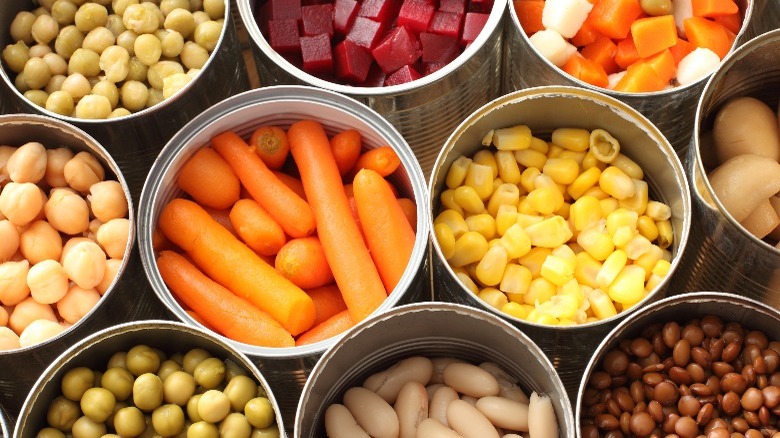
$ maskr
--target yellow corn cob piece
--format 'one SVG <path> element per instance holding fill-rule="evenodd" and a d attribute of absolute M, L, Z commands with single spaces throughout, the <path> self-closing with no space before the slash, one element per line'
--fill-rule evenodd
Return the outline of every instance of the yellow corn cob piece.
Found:
<path fill-rule="evenodd" d="M 533 246 L 549 248 L 554 248 L 567 242 L 573 235 L 566 220 L 559 216 L 552 216 L 536 224 L 530 226 L 525 229 Z"/>
<path fill-rule="evenodd" d="M 543 174 L 548 175 L 556 183 L 568 185 L 575 181 L 580 174 L 579 163 L 575 160 L 571 158 L 562 158 L 548 158 L 542 170 Z"/>
<path fill-rule="evenodd" d="M 507 266 L 508 258 L 506 249 L 501 245 L 496 245 L 490 248 L 476 266 L 476 277 L 478 281 L 487 286 L 494 286 L 499 284 L 504 274 L 505 269 Z"/>
<path fill-rule="evenodd" d="M 501 237 L 501 245 L 505 248 L 510 259 L 513 259 L 521 257 L 525 255 L 530 251 L 532 246 L 530 237 L 526 231 L 518 224 L 512 224 Z"/>
<path fill-rule="evenodd" d="M 482 213 L 469 216 L 465 219 L 469 231 L 475 231 L 480 233 L 488 240 L 493 239 L 496 234 L 496 225 L 494 217 L 486 213 Z"/>
<path fill-rule="evenodd" d="M 643 298 L 645 282 L 645 273 L 644 269 L 636 265 L 627 265 L 621 271 L 610 285 L 608 291 L 609 297 L 614 301 L 629 307 L 639 301 Z"/>
<path fill-rule="evenodd" d="M 599 187 L 611 196 L 620 200 L 631 197 L 635 192 L 636 188 L 631 177 L 630 177 L 618 167 L 612 165 L 603 170 L 599 179 Z"/>
<path fill-rule="evenodd" d="M 570 196 L 575 200 L 580 198 L 589 189 L 595 186 L 598 182 L 602 171 L 596 167 L 592 167 L 585 170 L 577 176 L 573 182 L 568 186 L 567 191 Z"/>
<path fill-rule="evenodd" d="M 552 131 L 551 139 L 552 143 L 573 151 L 587 151 L 590 146 L 590 133 L 588 130 L 577 128 L 558 128 Z"/>
<path fill-rule="evenodd" d="M 611 163 L 617 157 L 620 151 L 620 143 L 610 133 L 602 129 L 595 129 L 590 133 L 589 140 L 589 151 L 593 153 L 600 162 Z"/>
<path fill-rule="evenodd" d="M 529 269 L 516 263 L 508 263 L 505 269 L 499 285 L 499 290 L 500 290 L 508 294 L 525 294 L 532 280 L 532 275 Z"/>
<path fill-rule="evenodd" d="M 458 205 L 468 214 L 475 214 L 483 212 L 485 209 L 484 203 L 477 192 L 472 186 L 464 185 L 455 189 L 453 198 Z"/>
<path fill-rule="evenodd" d="M 525 125 L 518 125 L 507 128 L 495 129 L 492 139 L 493 145 L 495 145 L 498 150 L 523 150 L 528 148 L 531 143 L 532 134 L 530 128 Z"/>
<path fill-rule="evenodd" d="M 506 295 L 497 289 L 490 287 L 482 289 L 479 293 L 478 297 L 490 306 L 500 311 L 502 307 L 508 303 Z"/>
<path fill-rule="evenodd" d="M 627 257 L 624 251 L 618 249 L 608 256 L 602 265 L 601 269 L 597 275 L 596 279 L 599 285 L 602 290 L 607 290 L 609 286 L 613 283 L 616 278 L 627 264 Z"/>
<path fill-rule="evenodd" d="M 445 181 L 448 188 L 455 189 L 463 184 L 469 167 L 472 162 L 471 158 L 464 156 L 460 156 L 452 163 L 448 171 Z"/>
<path fill-rule="evenodd" d="M 477 262 L 483 258 L 488 249 L 488 242 L 482 234 L 473 231 L 469 231 L 456 239 L 454 253 L 452 257 L 448 261 L 451 266 L 456 267 L 460 267 Z"/>
<path fill-rule="evenodd" d="M 448 260 L 454 255 L 455 247 L 455 237 L 449 226 L 445 222 L 440 222 L 434 225 L 434 233 L 443 257 Z"/>
<path fill-rule="evenodd" d="M 520 182 L 522 172 L 512 152 L 510 151 L 496 151 L 495 158 L 499 177 L 506 183 L 517 184 Z"/>
<path fill-rule="evenodd" d="M 606 319 L 616 315 L 617 311 L 612 300 L 610 298 L 606 293 L 599 289 L 594 289 L 587 297 L 590 304 L 590 308 L 594 316 L 599 320 Z"/>
<path fill-rule="evenodd" d="M 581 231 L 596 225 L 600 220 L 604 218 L 599 200 L 591 196 L 582 196 L 573 203 L 570 210 L 570 216 L 574 230 Z"/>
<path fill-rule="evenodd" d="M 452 209 L 448 209 L 441 212 L 434 220 L 434 226 L 438 223 L 445 223 L 451 230 L 456 239 L 460 237 L 464 233 L 468 231 L 468 227 L 463 216 L 463 215 Z"/>

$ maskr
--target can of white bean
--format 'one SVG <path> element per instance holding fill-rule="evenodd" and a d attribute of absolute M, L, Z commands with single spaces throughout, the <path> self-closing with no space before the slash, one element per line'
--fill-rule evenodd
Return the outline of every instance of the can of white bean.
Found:
<path fill-rule="evenodd" d="M 688 278 L 683 283 L 686 290 L 715 290 L 732 291 L 777 307 L 780 303 L 780 250 L 776 247 L 777 235 L 772 229 L 777 225 L 777 214 L 769 213 L 763 226 L 758 227 L 744 214 L 759 209 L 756 204 L 775 205 L 764 199 L 752 199 L 775 183 L 780 176 L 763 173 L 757 165 L 724 166 L 728 160 L 737 165 L 737 155 L 744 153 L 761 154 L 761 148 L 777 149 L 777 106 L 780 99 L 780 61 L 776 55 L 780 47 L 780 29 L 755 38 L 729 56 L 708 82 L 696 111 L 696 122 L 687 165 L 690 178 L 693 203 L 692 221 L 698 225 L 697 232 L 691 234 L 691 248 L 686 257 Z M 729 187 L 717 182 L 728 176 L 721 171 L 716 181 L 713 171 L 722 166 L 745 176 L 733 181 L 741 185 L 723 191 Z M 728 137 L 739 132 L 730 130 L 743 126 L 745 134 L 742 140 Z M 737 113 L 728 110 L 727 104 L 736 109 L 735 103 L 744 105 Z M 757 149 L 744 149 L 740 144 L 753 144 Z M 771 192 L 763 198 L 775 198 L 777 193 Z M 723 116 L 736 113 L 736 118 Z M 771 171 L 776 164 L 769 161 Z M 728 121 L 737 122 L 729 128 Z"/>
<path fill-rule="evenodd" d="M 575 87 L 539 87 L 511 93 L 484 106 L 462 122 L 447 140 L 436 163 L 430 183 L 434 290 L 442 300 L 470 305 L 499 315 L 518 327 L 540 346 L 555 366 L 572 399 L 575 395 L 585 361 L 606 333 L 627 315 L 664 295 L 672 283 L 670 279 L 677 268 L 687 245 L 690 223 L 690 196 L 683 167 L 670 144 L 652 123 L 628 105 L 598 92 Z M 541 276 L 541 267 L 550 255 L 552 264 L 558 260 L 556 254 L 565 258 L 589 246 L 584 231 L 563 235 L 559 243 L 539 241 L 510 257 L 508 251 L 504 269 L 493 282 L 480 275 L 479 260 L 463 266 L 446 247 L 444 233 L 440 242 L 436 224 L 448 221 L 454 206 L 448 196 L 456 190 L 468 191 L 455 186 L 449 171 L 466 157 L 474 164 L 487 163 L 477 153 L 495 152 L 495 146 L 486 147 L 483 139 L 493 133 L 494 141 L 500 129 L 521 126 L 535 137 L 549 141 L 551 133 L 558 128 L 605 129 L 616 139 L 623 154 L 643 169 L 643 177 L 649 188 L 649 199 L 663 202 L 671 209 L 668 272 L 659 282 L 646 282 L 640 302 L 583 319 L 580 310 L 595 312 L 599 294 L 585 300 L 586 287 L 607 293 L 609 280 L 591 282 L 584 266 L 592 265 L 597 276 L 603 262 L 590 263 L 587 258 L 577 259 L 575 270 L 578 290 L 576 306 L 552 318 L 538 319 L 543 309 L 553 309 L 565 289 L 547 279 L 564 284 L 551 275 Z M 496 214 L 488 248 L 494 243 L 511 249 L 514 236 L 533 235 L 541 218 L 540 213 L 519 204 L 535 196 L 519 191 L 541 186 L 535 182 L 530 186 L 521 180 L 508 204 L 516 205 L 516 225 L 526 232 L 498 232 L 500 220 Z M 553 218 L 552 227 L 540 235 L 546 236 L 577 229 L 571 212 L 578 210 L 577 203 L 582 197 L 571 198 L 574 183 L 566 187 L 568 209 L 543 216 Z M 530 148 L 509 154 L 519 171 L 536 181 L 534 175 L 551 173 L 552 168 L 526 161 L 523 154 L 534 155 Z M 464 212 L 466 227 L 458 232 L 459 237 L 474 237 L 467 225 L 480 223 L 470 217 L 490 215 L 492 201 L 485 200 L 482 213 Z M 601 204 L 594 209 L 603 215 L 611 200 Z M 574 166 L 578 172 L 586 172 L 584 161 Z M 521 275 L 511 274 L 504 281 L 503 274 L 511 270 L 520 271 Z M 538 152 L 539 160 L 556 161 Z M 528 287 L 512 286 L 511 278 Z M 607 265 L 605 257 L 588 250 Z M 606 215 L 595 225 L 604 224 L 610 215 Z M 542 142 L 552 151 L 557 145 Z M 536 308 L 535 317 L 529 313 Z"/>
<path fill-rule="evenodd" d="M 434 363 L 465 362 L 475 367 L 486 362 L 492 363 L 492 369 L 501 368 L 504 374 L 515 378 L 516 386 L 529 396 L 534 392 L 549 399 L 554 412 L 553 423 L 544 426 L 558 429 L 559 433 L 551 436 L 574 437 L 575 433 L 570 402 L 564 387 L 553 366 L 536 344 L 520 331 L 493 315 L 470 307 L 450 303 L 426 302 L 402 306 L 363 321 L 329 349 L 315 367 L 304 389 L 295 420 L 295 438 L 325 437 L 326 411 L 331 404 L 340 403 L 349 388 L 363 385 L 367 378 L 405 360 L 428 364 L 431 358 Z M 393 377 L 385 381 L 401 384 L 406 379 Z M 431 417 L 435 418 L 433 410 L 435 405 L 429 405 Z M 404 424 L 403 412 L 396 421 Z M 493 432 L 473 436 L 492 436 Z M 406 365 L 399 365 L 396 369 L 405 369 Z"/>

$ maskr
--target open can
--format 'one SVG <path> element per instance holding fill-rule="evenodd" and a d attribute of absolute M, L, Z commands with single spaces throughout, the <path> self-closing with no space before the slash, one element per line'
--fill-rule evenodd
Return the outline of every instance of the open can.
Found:
<path fill-rule="evenodd" d="M 0 433 L 4 437 L 11 437 L 10 432 L 12 429 L 10 421 L 7 415 L 2 407 L 0 407 Z"/>
<path fill-rule="evenodd" d="M 441 194 L 446 188 L 446 178 L 452 163 L 461 156 L 469 157 L 483 148 L 482 139 L 490 130 L 525 124 L 534 136 L 544 138 L 557 128 L 605 129 L 620 142 L 621 150 L 644 170 L 644 178 L 649 186 L 649 197 L 669 205 L 671 212 L 671 221 L 674 238 L 671 250 L 671 267 L 666 277 L 640 301 L 628 309 L 602 320 L 575 325 L 552 326 L 530 322 L 505 313 L 482 300 L 462 283 L 449 263 L 435 234 L 432 238 L 434 292 L 443 300 L 465 304 L 494 313 L 509 321 L 530 337 L 549 357 L 567 388 L 570 397 L 574 398 L 585 361 L 608 331 L 629 314 L 664 295 L 686 247 L 690 225 L 690 196 L 683 167 L 670 144 L 652 123 L 628 105 L 601 93 L 582 88 L 549 86 L 527 89 L 508 94 L 484 106 L 463 121 L 447 140 L 437 161 L 429 184 L 432 220 L 442 211 Z"/>

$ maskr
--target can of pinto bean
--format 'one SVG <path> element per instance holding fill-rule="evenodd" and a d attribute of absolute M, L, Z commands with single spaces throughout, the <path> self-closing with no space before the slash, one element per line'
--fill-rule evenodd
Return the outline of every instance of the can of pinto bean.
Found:
<path fill-rule="evenodd" d="M 629 314 L 664 295 L 673 284 L 669 279 L 677 268 L 686 249 L 689 231 L 691 203 L 684 170 L 672 147 L 655 126 L 630 106 L 598 92 L 580 88 L 551 86 L 534 88 L 511 93 L 484 106 L 463 121 L 446 142 L 436 162 L 430 183 L 434 290 L 442 300 L 467 304 L 500 316 L 519 328 L 540 346 L 555 366 L 573 399 L 585 361 L 608 331 Z M 487 252 L 495 244 L 512 249 L 514 237 L 532 234 L 505 230 L 499 235 L 499 217 L 496 213 L 493 227 L 484 228 L 478 225 L 490 214 L 492 197 L 484 201 L 482 213 L 463 209 L 464 219 L 450 219 L 460 204 L 448 195 L 469 190 L 457 187 L 450 169 L 471 159 L 471 164 L 489 163 L 488 159 L 477 155 L 496 150 L 495 146 L 486 147 L 484 139 L 492 134 L 494 141 L 499 130 L 523 125 L 534 137 L 549 142 L 551 133 L 558 128 L 605 129 L 620 143 L 620 152 L 644 169 L 643 176 L 649 187 L 649 199 L 665 203 L 671 210 L 671 245 L 667 247 L 670 269 L 661 282 L 648 282 L 642 300 L 620 311 L 584 319 L 577 324 L 561 323 L 564 313 L 547 322 L 529 316 L 532 309 L 548 307 L 564 289 L 546 279 L 551 278 L 562 285 L 571 280 L 571 273 L 560 282 L 553 276 L 541 277 L 541 266 L 554 252 L 564 257 L 574 257 L 588 245 L 583 233 L 573 232 L 560 238 L 564 244 L 538 240 L 540 246 L 511 255 L 508 250 L 503 274 L 491 281 L 478 273 L 480 261 L 457 261 L 447 246 L 446 239 L 469 251 L 477 251 L 479 247 L 459 242 L 464 235 L 475 242 L 485 239 Z M 537 195 L 527 195 L 526 188 L 540 173 L 549 174 L 553 169 L 525 160 L 531 156 L 554 163 L 549 151 L 559 146 L 542 141 L 552 159 L 531 148 L 512 152 L 508 156 L 517 161 L 516 168 L 529 178 L 526 182 L 521 178 L 514 189 L 504 182 L 497 182 L 513 195 L 503 202 L 509 205 L 507 214 L 516 216 L 514 227 L 530 231 L 543 217 L 521 205 Z M 543 216 L 552 218 L 549 229 L 540 236 L 576 229 L 572 217 L 576 197 L 564 202 L 568 210 Z M 600 281 L 590 281 L 582 268 L 575 268 L 578 283 L 608 290 Z M 579 286 L 578 303 L 587 314 L 590 302 L 600 302 L 596 298 L 584 300 L 584 286 Z M 440 221 L 453 231 L 452 240 L 436 229 Z M 601 262 L 591 264 L 584 258 L 577 261 L 577 266 L 592 265 L 597 272 L 603 267 Z M 596 209 L 602 215 L 608 205 L 597 201 Z M 586 164 L 576 164 L 577 172 L 583 172 Z M 512 286 L 514 279 L 529 287 Z M 532 293 L 529 283 L 537 282 Z M 561 260 L 551 257 L 551 264 Z M 504 278 L 508 270 L 516 271 Z"/>

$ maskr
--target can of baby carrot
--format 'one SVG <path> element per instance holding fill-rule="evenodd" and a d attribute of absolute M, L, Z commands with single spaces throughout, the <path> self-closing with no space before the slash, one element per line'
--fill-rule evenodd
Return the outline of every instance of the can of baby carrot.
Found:
<path fill-rule="evenodd" d="M 604 62 L 607 67 L 602 69 L 612 78 L 611 85 L 597 86 L 580 79 L 563 70 L 564 65 L 557 66 L 542 54 L 531 41 L 532 31 L 526 31 L 521 23 L 520 17 L 531 3 L 526 0 L 510 0 L 505 55 L 507 67 L 505 77 L 507 91 L 512 91 L 535 86 L 558 85 L 576 86 L 602 92 L 633 107 L 653 122 L 672 145 L 680 158 L 685 159 L 693 128 L 696 105 L 709 75 L 702 76 L 695 80 L 687 80 L 681 86 L 675 77 L 659 91 L 639 92 L 619 91 L 615 89 L 622 71 L 626 71 L 632 57 L 627 56 L 616 61 Z M 731 36 L 734 42 L 730 49 L 720 48 L 717 55 L 722 58 L 761 31 L 752 23 L 759 18 L 756 9 L 765 3 L 773 3 L 759 0 L 736 0 L 742 25 L 730 25 L 730 31 L 717 23 L 718 28 Z M 603 53 L 612 53 L 613 59 L 618 59 L 617 51 L 619 43 L 632 40 L 631 34 L 608 38 L 601 35 L 601 42 L 596 42 L 598 32 L 590 31 L 591 36 L 585 36 L 585 23 L 582 34 L 559 42 L 567 44 L 571 52 L 578 51 L 586 54 L 588 59 L 596 59 L 595 48 L 602 44 L 605 48 Z M 674 14 L 683 17 L 684 10 Z M 672 58 L 680 55 L 670 52 Z M 624 43 L 627 48 L 636 46 Z M 693 61 L 700 66 L 703 61 Z M 661 56 L 668 55 L 662 52 Z"/>
<path fill-rule="evenodd" d="M 404 305 L 366 319 L 351 330 L 350 335 L 339 340 L 325 353 L 306 383 L 296 415 L 294 437 L 305 438 L 325 436 L 326 409 L 332 404 L 341 402 L 345 392 L 351 387 L 363 385 L 369 376 L 386 370 L 403 360 L 415 357 L 452 362 L 465 362 L 475 365 L 489 362 L 515 380 L 515 384 L 529 397 L 533 392 L 548 397 L 553 407 L 558 434 L 548 436 L 576 437 L 571 406 L 564 386 L 552 363 L 527 335 L 493 314 L 461 304 L 435 302 Z M 422 383 L 433 391 L 437 381 L 435 376 Z M 438 373 L 441 379 L 441 370 L 434 365 L 434 375 Z M 396 382 L 403 385 L 403 377 L 398 377 Z"/>
<path fill-rule="evenodd" d="M 754 166 L 742 167 L 743 177 L 737 181 L 745 185 L 726 192 L 719 181 L 724 177 L 723 170 L 740 172 L 740 166 L 723 167 L 717 180 L 713 180 L 714 172 L 728 161 L 738 164 L 735 160 L 740 153 L 761 153 L 760 149 L 750 150 L 737 145 L 746 141 L 758 147 L 771 147 L 771 143 L 765 143 L 767 128 L 770 136 L 777 136 L 777 110 L 780 97 L 780 62 L 776 55 L 780 45 L 780 29 L 754 38 L 729 56 L 706 84 L 697 108 L 694 132 L 689 153 L 688 167 L 693 203 L 692 220 L 699 230 L 691 235 L 691 247 L 685 258 L 687 277 L 683 283 L 686 290 L 712 290 L 733 291 L 774 306 L 780 305 L 780 250 L 776 247 L 778 233 L 773 230 L 778 220 L 774 208 L 765 209 L 763 225 L 757 226 L 735 208 L 757 209 L 755 219 L 761 219 L 760 211 L 751 196 L 762 192 L 749 186 L 766 189 L 777 181 L 778 176 L 767 175 Z M 745 124 L 745 137 L 734 141 L 732 146 L 723 131 L 729 120 L 734 120 L 739 125 Z M 737 118 L 723 117 L 735 112 L 722 109 L 736 102 L 750 103 L 751 112 L 741 111 Z M 765 199 L 760 202 L 766 206 L 775 205 Z M 771 192 L 765 198 L 773 199 L 776 194 Z M 760 115 L 769 112 L 769 119 Z"/>
<path fill-rule="evenodd" d="M 670 279 L 678 267 L 687 245 L 690 225 L 690 196 L 684 169 L 670 144 L 653 124 L 632 107 L 601 93 L 583 88 L 548 86 L 528 89 L 511 93 L 484 106 L 463 121 L 447 140 L 436 162 L 429 185 L 431 208 L 434 289 L 442 300 L 467 304 L 500 316 L 519 328 L 540 346 L 555 366 L 571 397 L 575 395 L 586 359 L 608 331 L 628 315 L 664 295 L 674 283 Z M 666 274 L 639 287 L 641 300 L 623 307 L 616 300 L 613 308 L 601 307 L 613 297 L 606 294 L 614 276 L 606 274 L 614 268 L 605 268 L 602 280 L 597 280 L 601 268 L 612 263 L 605 259 L 613 251 L 624 258 L 618 269 L 638 270 L 628 258 L 629 246 L 606 245 L 609 252 L 598 255 L 590 244 L 593 230 L 605 231 L 612 211 L 636 208 L 623 201 L 609 201 L 610 196 L 599 192 L 601 175 L 612 173 L 626 157 L 642 170 L 642 176 L 648 187 L 648 199 L 666 204 L 670 211 L 667 224 L 655 221 L 658 230 L 667 226 L 668 240 L 652 251 L 668 261 Z M 612 166 L 591 170 L 583 149 L 579 154 L 566 151 L 572 169 L 581 174 L 580 182 L 564 185 L 553 181 L 548 187 L 565 189 L 560 209 L 544 216 L 527 201 L 542 193 L 528 194 L 536 187 L 541 187 L 554 169 L 545 163 L 562 162 L 554 144 L 548 142 L 558 128 L 575 128 L 585 132 L 603 129 L 615 139 L 624 158 L 615 158 Z M 476 175 L 480 165 L 490 170 L 490 155 L 495 156 L 497 167 L 500 153 L 505 155 L 498 179 L 515 180 L 504 169 L 515 167 L 522 174 L 516 191 L 503 182 L 480 205 L 463 203 L 473 184 L 457 176 L 459 170 Z M 505 127 L 514 132 L 524 131 L 544 145 L 517 151 L 498 150 L 491 144 Z M 509 248 L 492 281 L 478 272 L 492 270 L 486 265 L 478 266 L 494 245 Z M 575 211 L 597 214 L 589 226 L 575 225 Z M 569 293 L 578 300 L 566 311 L 553 305 L 565 302 L 561 296 Z M 577 258 L 572 271 L 558 270 L 553 266 L 570 266 L 567 259 Z M 580 211 L 579 200 L 585 198 L 594 206 Z M 459 259 L 458 247 L 477 259 Z M 540 275 L 548 258 L 547 268 L 561 275 Z M 653 268 L 645 264 L 643 279 L 650 277 Z M 651 214 L 632 212 L 634 219 Z M 482 222 L 493 223 L 492 227 L 477 226 Z M 589 185 L 579 186 L 586 180 L 592 181 Z M 548 199 L 552 206 L 554 192 Z"/>
<path fill-rule="evenodd" d="M 421 169 L 410 148 L 397 130 L 378 114 L 353 99 L 330 91 L 303 86 L 274 86 L 249 91 L 230 98 L 212 107 L 194 119 L 171 139 L 153 165 L 142 193 L 139 211 L 139 243 L 143 265 L 148 278 L 158 297 L 175 316 L 188 324 L 201 325 L 173 295 L 162 278 L 156 262 L 159 248 L 155 243 L 161 212 L 171 200 L 184 195 L 177 182 L 185 163 L 200 150 L 208 146 L 217 134 L 231 131 L 248 141 L 255 130 L 262 126 L 273 125 L 286 130 L 296 122 L 309 119 L 320 123 L 329 137 L 350 129 L 357 130 L 362 140 L 362 153 L 389 146 L 397 157 L 400 165 L 386 178 L 401 197 L 413 204 L 416 215 L 413 219 L 414 241 L 410 259 L 398 283 L 374 312 L 379 315 L 402 303 L 430 299 L 430 279 L 427 266 L 428 248 L 428 214 L 427 193 Z M 340 335 L 309 345 L 286 347 L 265 347 L 229 340 L 238 349 L 252 358 L 264 372 L 278 399 L 286 426 L 291 430 L 295 407 L 306 379 L 324 351 L 338 340 Z M 291 156 L 284 170 L 297 178 Z M 272 267 L 275 263 L 274 255 L 265 259 Z"/>

